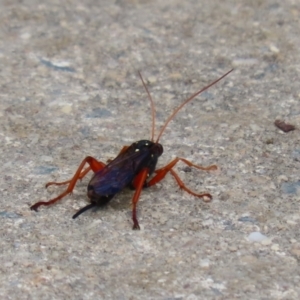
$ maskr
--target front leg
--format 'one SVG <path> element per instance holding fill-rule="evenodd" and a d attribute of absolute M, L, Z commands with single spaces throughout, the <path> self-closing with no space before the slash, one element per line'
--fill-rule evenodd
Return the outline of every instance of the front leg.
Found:
<path fill-rule="evenodd" d="M 137 203 L 139 199 L 142 189 L 145 185 L 145 183 L 149 173 L 149 169 L 147 168 L 145 168 L 136 176 L 133 182 L 133 185 L 135 189 L 135 193 L 132 200 L 133 207 L 132 210 L 133 230 L 139 230 L 140 228 L 137 218 L 136 213 L 136 209 Z"/>
<path fill-rule="evenodd" d="M 167 165 L 166 166 L 155 171 L 156 175 L 147 183 L 146 182 L 146 187 L 149 187 L 154 185 L 161 181 L 166 175 L 169 171 L 171 174 L 175 179 L 180 188 L 193 195 L 194 196 L 201 198 L 205 201 L 205 197 L 209 198 L 208 202 L 212 200 L 212 196 L 208 193 L 204 193 L 198 194 L 194 192 L 187 188 L 176 172 L 172 169 L 176 164 L 179 160 L 183 162 L 189 166 L 197 168 L 203 170 L 208 171 L 217 169 L 217 165 L 213 165 L 206 167 L 196 165 L 186 159 L 177 157 Z"/>

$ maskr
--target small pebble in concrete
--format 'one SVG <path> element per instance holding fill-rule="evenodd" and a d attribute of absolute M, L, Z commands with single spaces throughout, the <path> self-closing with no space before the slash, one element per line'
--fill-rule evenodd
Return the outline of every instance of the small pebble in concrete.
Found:
<path fill-rule="evenodd" d="M 268 239 L 267 237 L 259 232 L 253 232 L 249 234 L 248 239 L 249 241 L 254 242 L 262 242 L 264 240 Z"/>

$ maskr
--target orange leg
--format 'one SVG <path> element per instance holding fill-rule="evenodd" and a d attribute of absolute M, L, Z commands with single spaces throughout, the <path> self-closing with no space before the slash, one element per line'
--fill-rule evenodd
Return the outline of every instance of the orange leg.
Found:
<path fill-rule="evenodd" d="M 187 160 L 186 159 L 177 157 L 167 165 L 164 167 L 155 171 L 156 175 L 147 183 L 147 187 L 154 185 L 159 182 L 165 177 L 168 172 L 170 172 L 177 182 L 180 188 L 193 195 L 200 198 L 207 197 L 209 198 L 209 201 L 211 201 L 212 197 L 209 193 L 203 193 L 199 194 L 195 193 L 186 187 L 185 185 L 179 177 L 177 173 L 172 169 L 178 161 L 182 161 L 183 162 L 189 166 L 192 166 L 199 169 L 207 171 L 212 170 L 216 170 L 217 166 L 216 165 L 212 165 L 207 167 L 203 167 L 198 165 L 196 165 Z"/>
<path fill-rule="evenodd" d="M 136 177 L 134 181 L 135 185 L 135 193 L 132 200 L 133 207 L 132 211 L 133 229 L 134 230 L 139 230 L 140 228 L 137 218 L 136 213 L 136 208 L 142 189 L 148 176 L 149 171 L 146 167 L 146 169 L 143 169 Z"/>
<path fill-rule="evenodd" d="M 33 210 L 37 211 L 38 207 L 42 205 L 47 206 L 53 204 L 72 192 L 76 183 L 78 179 L 80 179 L 90 171 L 90 169 L 96 172 L 104 168 L 105 164 L 96 160 L 95 158 L 88 156 L 82 161 L 75 174 L 71 180 L 60 183 L 52 183 L 58 185 L 69 183 L 69 184 L 66 190 L 58 196 L 46 202 L 42 201 L 36 203 L 29 208 Z M 83 171 L 82 171 L 87 162 L 88 165 L 89 163 L 89 167 Z"/>
<path fill-rule="evenodd" d="M 61 182 L 49 182 L 44 186 L 47 188 L 51 185 L 56 185 L 58 186 L 68 184 L 72 181 L 72 179 L 67 181 Z M 82 171 L 78 177 L 78 180 L 81 180 L 91 169 L 91 167 L 86 168 L 84 171 Z"/>
<path fill-rule="evenodd" d="M 125 152 L 130 146 L 123 146 L 121 150 L 118 154 L 117 156 L 121 155 L 120 154 Z"/>
<path fill-rule="evenodd" d="M 130 146 L 123 146 L 123 147 L 116 157 L 117 157 L 121 154 L 125 152 Z M 109 162 L 113 161 L 113 159 L 109 159 L 108 158 L 107 163 L 111 163 Z"/>
<path fill-rule="evenodd" d="M 180 188 L 184 190 L 190 194 L 197 197 L 202 198 L 206 202 L 210 202 L 212 200 L 212 196 L 208 193 L 204 193 L 198 194 L 194 192 L 187 188 L 178 175 L 172 168 L 170 171 L 171 174 L 175 179 Z M 207 200 L 206 201 L 204 197 L 208 197 L 209 199 Z"/>

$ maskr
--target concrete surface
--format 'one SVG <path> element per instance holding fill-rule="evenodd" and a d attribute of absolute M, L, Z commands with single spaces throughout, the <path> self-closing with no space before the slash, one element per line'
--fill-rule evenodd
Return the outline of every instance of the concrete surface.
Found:
<path fill-rule="evenodd" d="M 275 119 L 282 119 L 300 128 L 299 50 L 300 2 L 295 0 L 243 1 L 151 0 L 89 1 L 40 1 L 34 0 L 14 1 L 2 0 L 0 4 L 0 62 L 1 210 L 1 278 L 0 299 L 287 299 L 299 299 L 299 281 L 300 237 L 299 233 L 300 153 L 299 129 L 285 134 L 274 126 Z M 159 162 L 161 167 L 177 155 L 202 165 L 217 164 L 220 170 L 207 173 L 179 164 L 176 169 L 188 187 L 196 191 L 208 191 L 215 197 L 211 203 L 206 203 L 180 190 L 170 175 L 156 186 L 142 192 L 138 208 L 141 231 L 131 231 L 131 190 L 123 192 L 105 208 L 87 212 L 75 220 L 70 219 L 77 210 L 87 204 L 86 188 L 90 175 L 75 187 L 74 193 L 52 207 L 41 208 L 38 213 L 29 210 L 30 205 L 41 200 L 48 200 L 58 195 L 62 187 L 43 188 L 46 182 L 68 180 L 84 157 L 90 155 L 104 161 L 114 157 L 123 146 L 150 136 L 151 118 L 148 99 L 136 71 L 141 70 L 156 104 L 158 128 L 176 107 L 189 95 L 232 68 L 233 73 L 185 107 L 169 126 L 161 139 L 165 151 Z"/>

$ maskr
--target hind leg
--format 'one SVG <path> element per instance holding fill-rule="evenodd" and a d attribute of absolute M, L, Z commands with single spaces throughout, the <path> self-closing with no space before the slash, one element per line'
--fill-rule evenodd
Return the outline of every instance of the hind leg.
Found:
<path fill-rule="evenodd" d="M 41 201 L 36 203 L 29 208 L 33 210 L 37 211 L 38 208 L 43 205 L 46 206 L 53 204 L 72 192 L 78 179 L 82 179 L 91 169 L 95 172 L 96 172 L 104 168 L 105 164 L 101 162 L 96 160 L 95 158 L 88 156 L 81 163 L 72 179 L 64 182 L 59 183 L 55 183 L 51 182 L 46 185 L 46 187 L 50 185 L 59 185 L 68 184 L 68 186 L 66 190 L 58 196 L 48 201 Z M 86 164 L 90 165 L 89 166 L 89 167 L 82 171 Z"/>

